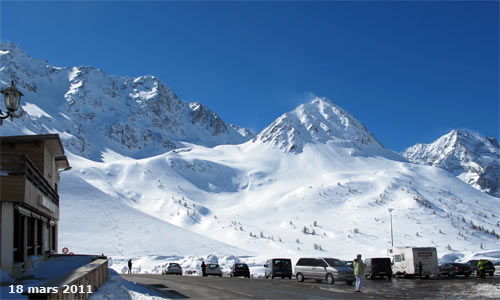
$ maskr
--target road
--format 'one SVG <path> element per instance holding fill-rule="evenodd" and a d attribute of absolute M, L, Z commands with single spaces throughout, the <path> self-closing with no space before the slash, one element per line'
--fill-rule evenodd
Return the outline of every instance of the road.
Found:
<path fill-rule="evenodd" d="M 446 278 L 423 280 L 416 279 L 372 280 L 366 280 L 363 289 L 363 293 L 354 293 L 354 286 L 349 286 L 342 282 L 338 282 L 333 285 L 311 281 L 300 283 L 295 280 L 269 279 L 261 279 L 257 278 L 247 279 L 241 278 L 186 276 L 143 274 L 122 275 L 126 280 L 145 285 L 157 290 L 168 298 L 177 299 L 306 299 L 493 299 L 481 297 L 486 295 L 484 291 L 478 290 L 478 286 L 487 289 L 496 288 L 500 290 L 500 277 L 484 279 L 474 278 L 458 278 L 450 279 Z"/>

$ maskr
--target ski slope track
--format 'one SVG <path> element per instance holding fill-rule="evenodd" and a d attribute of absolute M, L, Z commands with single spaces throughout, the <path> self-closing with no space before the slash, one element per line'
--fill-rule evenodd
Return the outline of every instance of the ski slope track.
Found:
<path fill-rule="evenodd" d="M 0 52 L 0 85 L 5 86 L 13 79 L 26 96 L 22 100 L 22 118 L 3 123 L 1 135 L 59 133 L 73 170 L 61 173 L 60 193 L 61 197 L 60 244 L 75 253 L 102 253 L 119 257 L 213 255 L 257 256 L 330 256 L 351 259 L 358 251 L 367 256 L 385 256 L 390 243 L 390 222 L 388 209 L 393 208 L 394 245 L 435 246 L 439 252 L 472 251 L 499 249 L 500 217 L 500 199 L 475 189 L 444 169 L 433 166 L 416 164 L 382 145 L 359 120 L 327 99 L 317 98 L 286 113 L 256 135 L 235 124 L 227 124 L 207 107 L 200 104 L 183 102 L 167 86 L 154 76 L 127 78 L 112 76 L 92 67 L 57 67 L 30 57 L 14 44 L 2 42 Z"/>

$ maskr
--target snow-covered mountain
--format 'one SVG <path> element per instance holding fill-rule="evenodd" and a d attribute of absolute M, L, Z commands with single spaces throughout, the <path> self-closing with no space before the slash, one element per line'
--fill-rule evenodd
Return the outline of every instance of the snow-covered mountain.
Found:
<path fill-rule="evenodd" d="M 5 87 L 13 80 L 23 93 L 21 112 L 24 116 L 14 122 L 6 121 L 2 129 L 2 135 L 25 133 L 59 133 L 67 150 L 98 161 L 103 151 L 109 150 L 136 158 L 159 154 L 183 146 L 185 142 L 211 147 L 222 144 L 239 144 L 249 139 L 227 124 L 209 108 L 199 103 L 188 103 L 181 101 L 171 89 L 155 76 L 142 76 L 135 78 L 120 77 L 108 75 L 101 70 L 91 67 L 55 67 L 44 61 L 32 58 L 14 44 L 9 42 L 0 42 L 0 84 Z"/>
<path fill-rule="evenodd" d="M 477 189 L 496 197 L 500 197 L 500 146 L 497 140 L 492 137 L 483 137 L 479 134 L 463 129 L 453 130 L 430 144 L 417 144 L 404 150 L 401 154 L 413 163 L 430 165 L 442 168 L 446 170 Z"/>
<path fill-rule="evenodd" d="M 3 122 L 2 135 L 51 132 L 61 134 L 73 169 L 63 173 L 60 188 L 61 200 L 60 245 L 68 247 L 74 252 L 91 252 L 122 256 L 228 254 L 243 255 L 329 256 L 348 258 L 362 250 L 364 255 L 385 255 L 390 242 L 389 208 L 393 208 L 394 245 L 437 246 L 439 251 L 499 248 L 500 200 L 476 190 L 442 169 L 410 163 L 400 155 L 382 146 L 360 121 L 327 99 L 317 98 L 283 115 L 256 136 L 238 125 L 227 125 L 214 113 L 201 104 L 181 102 L 167 86 L 151 75 L 132 79 L 112 76 L 92 67 L 58 68 L 29 57 L 13 44 L 2 42 L 0 76 L 2 85 L 14 80 L 26 96 L 23 100 L 24 118 Z"/>
<path fill-rule="evenodd" d="M 322 98 L 316 98 L 312 102 L 300 105 L 294 110 L 284 114 L 266 128 L 257 136 L 257 140 L 274 145 L 288 152 L 302 152 L 306 143 L 332 143 L 339 146 L 361 150 L 368 147 L 382 148 L 383 147 L 364 126 L 364 125 L 343 109 L 334 105 L 328 99 Z"/>

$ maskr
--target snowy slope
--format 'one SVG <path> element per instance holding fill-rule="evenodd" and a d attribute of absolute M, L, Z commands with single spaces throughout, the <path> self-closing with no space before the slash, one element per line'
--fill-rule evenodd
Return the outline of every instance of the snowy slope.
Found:
<path fill-rule="evenodd" d="M 59 239 L 60 248 L 67 247 L 74 253 L 101 253 L 120 256 L 126 255 L 130 256 L 154 254 L 160 255 L 162 254 L 177 255 L 189 253 L 204 255 L 212 253 L 247 255 L 249 252 L 192 232 L 151 216 L 124 204 L 119 195 L 109 195 L 86 182 L 77 176 L 78 172 L 72 172 L 64 175 L 60 192 L 61 200 L 61 213 Z M 84 164 L 91 166 L 91 162 L 71 156 L 71 161 L 74 167 Z"/>
<path fill-rule="evenodd" d="M 180 151 L 172 151 L 163 155 L 143 160 L 117 160 L 95 164 L 90 168 L 82 167 L 79 176 L 111 196 L 128 198 L 127 204 L 165 221 L 226 243 L 234 245 L 262 255 L 329 255 L 350 257 L 361 248 L 366 255 L 384 255 L 390 241 L 388 208 L 394 208 L 395 245 L 436 246 L 441 252 L 450 248 L 469 251 L 478 250 L 481 242 L 486 249 L 499 248 L 498 238 L 489 232 L 498 228 L 499 201 L 470 187 L 442 169 L 396 161 L 381 157 L 360 157 L 348 155 L 350 150 L 329 145 L 307 145 L 301 154 L 284 153 L 278 148 L 270 148 L 263 144 L 249 142 L 238 146 L 220 146 L 215 148 L 194 147 Z M 315 250 L 314 244 L 319 245 L 323 250 Z"/>
<path fill-rule="evenodd" d="M 44 61 L 32 58 L 15 45 L 8 42 L 0 42 L 0 86 L 7 86 L 13 79 L 18 87 L 25 95 L 21 103 L 24 116 L 14 122 L 6 121 L 2 129 L 2 135 L 41 133 L 59 133 L 66 148 L 74 153 L 96 160 L 101 159 L 101 153 L 107 149 L 133 157 L 145 157 L 181 147 L 183 142 L 188 142 L 211 147 L 221 144 L 238 144 L 249 139 L 227 124 L 207 107 L 197 103 L 187 103 L 180 100 L 170 88 L 155 76 L 142 76 L 134 78 L 119 77 L 105 74 L 102 70 L 91 67 L 55 67 Z"/>
<path fill-rule="evenodd" d="M 495 138 L 489 137 L 483 137 L 480 135 L 464 129 L 453 130 L 449 133 L 441 137 L 431 144 L 417 144 L 403 151 L 402 154 L 412 162 L 422 164 L 430 165 L 443 168 L 475 188 L 496 197 L 500 197 L 500 146 Z"/>

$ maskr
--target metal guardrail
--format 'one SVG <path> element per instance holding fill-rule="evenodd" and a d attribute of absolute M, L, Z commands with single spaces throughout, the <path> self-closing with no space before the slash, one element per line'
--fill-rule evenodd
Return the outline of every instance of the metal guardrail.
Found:
<path fill-rule="evenodd" d="M 24 177 L 30 181 L 46 196 L 59 205 L 59 196 L 57 193 L 47 180 L 28 157 L 24 154 L 20 154 L 0 153 L 0 175 L 5 176 L 15 176 Z"/>

